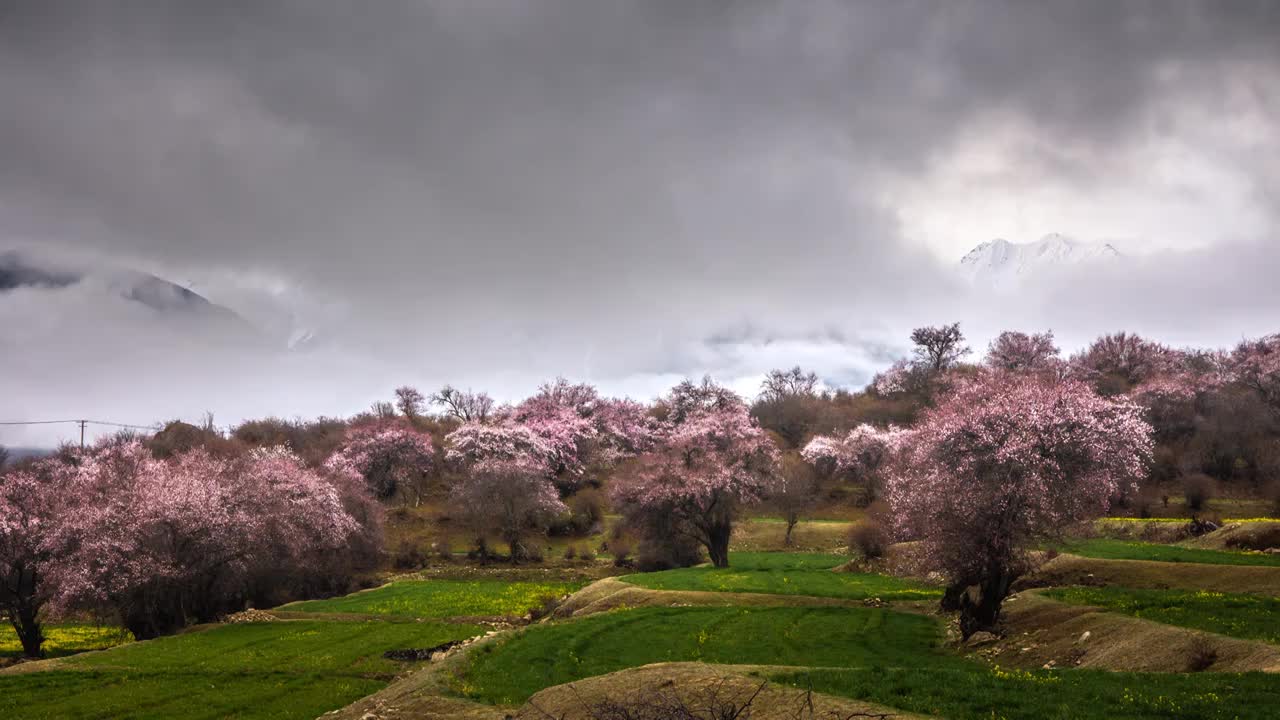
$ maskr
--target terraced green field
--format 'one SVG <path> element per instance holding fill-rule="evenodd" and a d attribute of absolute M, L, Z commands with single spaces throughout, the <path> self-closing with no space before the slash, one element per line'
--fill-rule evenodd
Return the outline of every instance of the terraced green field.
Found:
<path fill-rule="evenodd" d="M 481 627 L 428 622 L 418 623 L 293 621 L 242 625 L 226 625 L 65 659 L 63 669 L 0 676 L 0 717 L 17 720 L 31 718 L 313 718 L 380 689 L 405 665 L 384 659 L 381 653 L 393 649 L 429 647 L 482 633 Z"/>
<path fill-rule="evenodd" d="M 1107 610 L 1157 622 L 1202 630 L 1240 638 L 1280 643 L 1280 599 L 1255 595 L 1199 591 L 1136 589 L 1112 587 L 1074 587 L 1047 590 L 1043 595 L 1060 601 L 1103 608 Z"/>
<path fill-rule="evenodd" d="M 856 573 L 837 573 L 830 570 L 848 560 L 847 556 L 819 553 L 731 553 L 729 568 L 703 566 L 624 576 L 622 580 L 649 589 L 761 593 L 785 595 L 803 595 L 849 599 L 879 598 L 883 600 L 902 600 L 927 599 L 940 596 L 941 590 L 923 584 L 884 575 Z"/>
<path fill-rule="evenodd" d="M 1257 552 L 1227 551 L 1192 548 L 1163 544 L 1098 538 L 1066 542 L 1057 547 L 1060 551 L 1087 557 L 1103 559 L 1118 559 L 1247 566 L 1263 566 L 1280 567 L 1280 555 Z"/>
<path fill-rule="evenodd" d="M 945 665 L 954 659 L 941 649 L 939 623 L 926 616 L 867 608 L 689 608 L 650 608 L 606 613 L 568 622 L 534 626 L 500 645 L 484 645 L 455 687 L 462 695 L 490 703 L 517 704 L 542 688 L 649 663 L 671 661 L 699 661 L 716 663 L 851 667 L 866 665 L 932 667 Z"/>
<path fill-rule="evenodd" d="M 298 602 L 282 606 L 280 610 L 311 613 L 341 613 L 426 618 L 473 616 L 520 616 L 540 605 L 548 597 L 559 598 L 580 588 L 583 583 L 549 582 L 512 582 L 501 580 L 455 580 L 434 579 L 397 581 L 374 589 L 334 599 Z"/>

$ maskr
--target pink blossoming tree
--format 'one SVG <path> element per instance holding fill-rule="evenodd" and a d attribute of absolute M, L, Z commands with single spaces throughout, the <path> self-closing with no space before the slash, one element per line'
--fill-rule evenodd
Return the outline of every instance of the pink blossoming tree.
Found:
<path fill-rule="evenodd" d="M 993 373 L 961 385 L 926 412 L 896 458 L 888 478 L 888 498 L 903 536 L 922 539 L 928 554 L 949 581 L 946 603 L 960 612 L 964 635 L 993 627 L 1011 584 L 1026 565 L 1025 551 L 1034 542 L 1054 536 L 1069 524 L 1106 513 L 1109 500 L 1121 485 L 1133 485 L 1144 473 L 1152 452 L 1151 430 L 1138 406 L 1126 399 L 1102 399 L 1082 382 Z"/>
<path fill-rule="evenodd" d="M 1280 334 L 1274 334 L 1255 340 L 1248 340 L 1237 346 L 1224 361 L 1225 368 L 1231 380 L 1252 391 L 1275 411 L 1280 413 Z"/>
<path fill-rule="evenodd" d="M 350 428 L 340 449 L 325 464 L 332 471 L 345 472 L 352 471 L 364 478 L 371 493 L 384 500 L 400 495 L 412 497 L 415 505 L 420 503 L 425 479 L 433 470 L 435 452 L 430 434 L 416 429 L 403 420 L 389 419 Z"/>
<path fill-rule="evenodd" d="M 126 627 L 139 638 L 154 637 L 182 626 L 190 619 L 210 622 L 221 612 L 242 608 L 249 576 L 256 571 L 289 571 L 341 549 L 359 528 L 344 510 L 338 490 L 285 449 L 258 450 L 243 458 L 219 458 L 197 448 L 170 461 L 157 460 L 137 441 L 102 446 L 84 460 L 69 488 L 77 499 L 73 522 L 64 523 L 52 540 L 59 557 L 58 602 L 62 608 L 110 606 L 118 611 Z"/>
<path fill-rule="evenodd" d="M 509 546 L 511 562 L 516 563 L 532 554 L 526 543 L 530 535 L 542 535 L 553 520 L 568 511 L 554 485 L 547 477 L 545 465 L 540 459 L 526 457 L 511 459 L 485 459 L 470 465 L 466 478 L 451 490 L 451 501 L 475 536 L 476 546 L 482 550 L 486 547 L 486 534 L 494 532 Z"/>
<path fill-rule="evenodd" d="M 14 628 L 26 656 L 39 657 L 43 640 L 41 612 L 51 598 L 56 587 L 50 576 L 55 574 L 56 557 L 50 539 L 62 523 L 69 521 L 66 486 L 74 472 L 74 466 L 53 458 L 37 462 L 23 469 L 0 474 L 0 608 Z"/>
<path fill-rule="evenodd" d="M 833 435 L 819 435 L 811 439 L 801 451 L 801 456 L 809 463 L 826 473 L 843 475 L 867 488 L 868 503 L 878 495 L 880 475 L 885 463 L 904 441 L 910 432 L 894 426 L 881 430 L 864 422 L 843 436 Z"/>
<path fill-rule="evenodd" d="M 538 393 L 513 408 L 505 422 L 524 426 L 538 436 L 547 447 L 550 467 L 559 487 L 566 492 L 577 487 L 590 471 L 603 471 L 611 468 L 619 461 L 640 452 L 651 445 L 656 432 L 656 422 L 649 416 L 645 407 L 632 401 L 601 398 L 593 385 L 575 384 L 561 378 L 540 387 Z"/>
<path fill-rule="evenodd" d="M 1098 391 L 1106 395 L 1120 394 L 1157 376 L 1169 372 L 1172 364 L 1177 362 L 1177 354 L 1165 346 L 1132 333 L 1121 332 L 1099 337 L 1086 350 L 1073 356 L 1070 361 L 1074 375 L 1093 384 Z"/>
<path fill-rule="evenodd" d="M 741 398 L 705 379 L 701 386 L 686 382 L 676 387 L 664 401 L 668 409 L 666 427 L 655 449 L 645 454 L 615 478 L 611 495 L 619 506 L 636 506 L 665 514 L 676 521 L 676 530 L 703 544 L 716 568 L 728 566 L 728 545 L 733 522 L 742 506 L 758 503 L 778 486 L 778 449 L 763 430 L 754 422 Z"/>

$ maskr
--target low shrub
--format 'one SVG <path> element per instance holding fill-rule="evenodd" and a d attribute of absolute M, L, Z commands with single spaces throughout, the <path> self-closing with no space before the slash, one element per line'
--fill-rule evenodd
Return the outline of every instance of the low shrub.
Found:
<path fill-rule="evenodd" d="M 1199 633 L 1192 639 L 1188 649 L 1187 666 L 1187 672 L 1202 672 L 1207 670 L 1215 664 L 1218 658 L 1218 653 L 1209 637 Z"/>
<path fill-rule="evenodd" d="M 624 536 L 620 536 L 606 542 L 602 547 L 612 558 L 615 567 L 629 567 L 633 565 L 631 557 L 634 550 L 634 546 L 632 542 Z"/>
<path fill-rule="evenodd" d="M 422 551 L 418 544 L 406 539 L 401 541 L 393 554 L 392 561 L 393 567 L 399 570 L 410 570 L 419 569 L 427 565 L 427 557 Z"/>
<path fill-rule="evenodd" d="M 529 617 L 531 621 L 537 621 L 546 617 L 550 617 L 563 602 L 563 597 L 558 595 L 545 595 L 539 598 L 538 604 L 529 609 Z"/>
<path fill-rule="evenodd" d="M 856 552 L 864 558 L 869 560 L 883 557 L 890 543 L 890 537 L 884 526 L 879 522 L 869 519 L 864 519 L 856 523 L 850 528 L 848 538 L 850 552 Z"/>
<path fill-rule="evenodd" d="M 1183 482 L 1184 497 L 1188 509 L 1194 512 L 1198 512 L 1204 509 L 1213 497 L 1215 484 L 1213 479 L 1207 475 L 1198 473 L 1186 477 Z"/>

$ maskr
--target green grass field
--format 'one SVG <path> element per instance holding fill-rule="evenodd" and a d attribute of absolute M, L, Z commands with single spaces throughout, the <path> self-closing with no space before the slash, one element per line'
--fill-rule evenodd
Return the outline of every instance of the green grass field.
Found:
<path fill-rule="evenodd" d="M 371 590 L 333 599 L 298 602 L 282 606 L 280 610 L 314 613 L 342 613 L 427 618 L 438 618 L 468 616 L 521 616 L 541 604 L 544 598 L 562 596 L 578 589 L 582 583 L 550 582 L 513 582 L 501 580 L 433 580 L 400 580 Z"/>
<path fill-rule="evenodd" d="M 1060 551 L 1087 557 L 1103 559 L 1118 559 L 1229 565 L 1248 565 L 1280 567 L 1280 555 L 1257 552 L 1227 551 L 1193 548 L 1162 544 L 1100 538 L 1069 541 L 1057 546 Z"/>
<path fill-rule="evenodd" d="M 40 718 L 314 718 L 382 688 L 405 665 L 381 658 L 385 650 L 428 647 L 482 633 L 481 627 L 428 622 L 420 623 L 291 621 L 259 624 L 226 625 L 65 659 L 63 669 L 15 675 L 0 675 L 0 717 L 17 719 Z"/>
<path fill-rule="evenodd" d="M 956 720 L 1170 720 L 1267 720 L 1275 717 L 1280 695 L 1280 678 L 1264 673 L 1236 674 L 1205 674 L 1117 673 L 1083 670 L 1033 671 L 993 669 L 958 658 L 950 668 L 901 668 L 879 667 L 850 670 L 822 670 L 778 677 L 777 681 L 825 693 L 866 700 L 904 710 Z"/>
<path fill-rule="evenodd" d="M 60 657 L 90 650 L 104 649 L 132 641 L 132 635 L 120 628 L 81 623 L 46 624 L 42 630 L 46 638 L 43 647 L 46 658 Z M 22 656 L 22 647 L 16 633 L 7 621 L 0 625 L 0 657 L 16 658 Z"/>
<path fill-rule="evenodd" d="M 883 575 L 874 574 L 830 572 L 832 568 L 848 560 L 846 556 L 818 553 L 730 553 L 730 568 L 716 568 L 705 566 L 623 576 L 623 581 L 651 589 L 762 593 L 786 595 L 803 595 L 849 599 L 879 598 L 885 600 L 905 600 L 938 597 L 940 590 L 918 583 Z"/>
<path fill-rule="evenodd" d="M 535 626 L 499 645 L 483 646 L 455 687 L 462 695 L 496 704 L 519 704 L 541 688 L 644 664 L 669 661 L 701 661 L 713 663 L 802 665 L 843 667 L 876 664 L 926 667 L 944 664 L 952 660 L 939 646 L 940 629 L 934 618 L 870 608 L 782 608 L 651 608 L 610 612 L 569 622 Z"/>
<path fill-rule="evenodd" d="M 1162 590 L 1116 588 L 1073 587 L 1047 590 L 1043 594 L 1048 597 L 1070 603 L 1100 607 L 1110 611 L 1167 624 L 1197 629 L 1247 639 L 1280 642 L 1280 598 L 1204 591 Z M 1276 682 L 1280 689 L 1280 677 Z"/>

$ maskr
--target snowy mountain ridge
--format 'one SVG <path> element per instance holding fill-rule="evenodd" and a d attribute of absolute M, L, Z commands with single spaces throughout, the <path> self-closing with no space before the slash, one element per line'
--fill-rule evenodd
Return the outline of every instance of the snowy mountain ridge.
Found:
<path fill-rule="evenodd" d="M 1025 281 L 1056 269 L 1090 263 L 1109 263 L 1123 256 L 1112 244 L 1083 242 L 1054 232 L 1034 242 L 1018 243 L 1000 239 L 984 242 L 975 247 L 960 260 L 960 270 L 974 285 L 1006 290 L 1018 289 Z"/>

